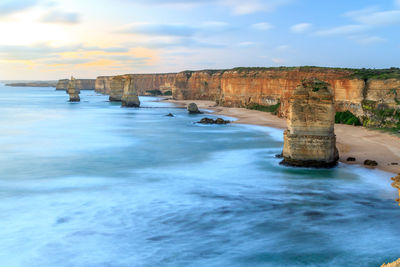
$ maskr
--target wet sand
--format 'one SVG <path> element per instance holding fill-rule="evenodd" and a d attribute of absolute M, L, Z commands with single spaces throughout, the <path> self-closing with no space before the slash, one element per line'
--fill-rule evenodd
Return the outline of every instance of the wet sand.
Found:
<path fill-rule="evenodd" d="M 337 138 L 337 145 L 339 152 L 341 162 L 349 164 L 357 164 L 363 166 L 364 160 L 368 159 L 377 161 L 378 165 L 376 168 L 393 173 L 400 173 L 400 139 L 399 137 L 382 132 L 367 129 L 363 127 L 357 127 L 348 125 L 336 124 L 335 131 Z M 241 108 L 233 108 L 217 106 L 214 101 L 194 100 L 173 100 L 169 99 L 165 101 L 179 105 L 183 107 L 192 102 L 196 103 L 200 109 L 208 109 L 214 111 L 213 114 L 238 118 L 234 123 L 257 125 L 285 129 L 286 127 L 286 119 L 283 119 L 269 113 Z M 347 162 L 347 157 L 356 157 L 356 162 Z M 396 162 L 398 165 L 391 165 Z"/>

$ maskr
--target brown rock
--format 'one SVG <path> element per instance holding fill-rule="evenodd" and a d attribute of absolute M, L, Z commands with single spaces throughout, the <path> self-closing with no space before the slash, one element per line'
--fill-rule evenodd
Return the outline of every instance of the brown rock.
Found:
<path fill-rule="evenodd" d="M 288 128 L 284 133 L 283 164 L 302 167 L 332 167 L 336 165 L 338 160 L 338 151 L 336 147 L 336 138 L 334 132 L 334 119 L 335 113 L 333 93 L 330 85 L 317 79 L 306 79 L 296 89 L 289 101 L 288 124 Z"/>
<path fill-rule="evenodd" d="M 116 76 L 114 77 L 113 77 L 110 83 L 109 101 L 114 102 L 120 102 L 122 98 L 123 93 L 125 84 L 125 77 L 123 76 Z"/>
<path fill-rule="evenodd" d="M 371 167 L 378 166 L 378 163 L 374 160 L 370 160 L 368 159 L 364 161 L 364 165 L 369 166 L 373 166 Z"/>
<path fill-rule="evenodd" d="M 200 112 L 196 103 L 190 103 L 187 108 L 188 112 L 191 114 L 199 114 L 202 112 Z"/>
<path fill-rule="evenodd" d="M 72 102 L 80 102 L 80 98 L 79 96 L 80 90 L 78 89 L 76 89 L 76 81 L 74 77 L 71 77 L 71 79 L 68 83 L 67 93 L 69 94 L 69 101 Z"/>
<path fill-rule="evenodd" d="M 130 76 L 126 76 L 125 79 L 125 81 L 123 93 L 121 100 L 122 102 L 122 106 L 127 107 L 139 107 L 140 105 L 140 101 L 139 101 L 137 89 L 134 81 Z"/>
<path fill-rule="evenodd" d="M 391 263 L 383 264 L 382 263 L 381 267 L 400 267 L 400 259 L 399 259 L 396 261 Z"/>

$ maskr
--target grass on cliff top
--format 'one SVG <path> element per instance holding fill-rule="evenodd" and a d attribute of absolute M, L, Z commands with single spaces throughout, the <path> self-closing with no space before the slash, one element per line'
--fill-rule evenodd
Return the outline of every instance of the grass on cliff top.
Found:
<path fill-rule="evenodd" d="M 348 78 L 369 79 L 392 79 L 390 78 L 400 79 L 400 68 L 393 67 L 386 69 L 368 69 L 364 68 L 360 69 L 348 68 L 323 67 L 313 66 L 299 66 L 295 67 L 283 66 L 278 67 L 238 67 L 230 69 L 209 69 L 201 70 L 199 71 L 207 72 L 211 74 L 218 73 L 223 73 L 229 71 L 236 71 L 240 73 L 244 73 L 254 71 L 284 71 L 297 70 L 306 72 L 317 71 L 340 71 L 347 75 L 346 72 L 348 73 Z M 192 73 L 197 71 L 188 70 L 183 72 Z"/>
<path fill-rule="evenodd" d="M 393 68 L 385 69 L 353 69 L 354 72 L 355 73 L 351 75 L 351 77 L 356 78 L 367 80 L 368 79 L 392 79 L 390 78 L 400 79 L 400 68 L 391 67 Z"/>

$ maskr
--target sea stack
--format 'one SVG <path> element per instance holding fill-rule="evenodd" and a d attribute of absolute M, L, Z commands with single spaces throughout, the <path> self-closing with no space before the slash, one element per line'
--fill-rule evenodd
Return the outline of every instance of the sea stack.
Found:
<path fill-rule="evenodd" d="M 80 95 L 79 97 L 80 90 L 76 88 L 76 81 L 74 77 L 71 77 L 71 79 L 68 83 L 67 92 L 69 95 L 69 101 L 72 102 L 80 102 Z"/>
<path fill-rule="evenodd" d="M 125 81 L 125 77 L 123 76 L 117 76 L 113 77 L 110 83 L 110 92 L 109 101 L 114 102 L 121 102 L 122 97 L 124 89 Z"/>
<path fill-rule="evenodd" d="M 334 133 L 335 112 L 333 90 L 329 84 L 317 79 L 305 79 L 295 90 L 292 96 L 289 100 L 289 107 L 287 119 L 288 128 L 284 133 L 284 138 L 283 159 L 282 164 L 301 167 L 314 167 L 327 168 L 335 166 L 339 158 L 338 151 L 336 147 L 336 137 Z"/>
<path fill-rule="evenodd" d="M 131 77 L 127 76 L 125 79 L 123 94 L 121 99 L 122 103 L 122 106 L 127 107 L 139 107 L 140 103 L 139 99 L 136 85 L 134 81 Z"/>
<path fill-rule="evenodd" d="M 399 207 L 400 205 L 400 174 L 396 175 L 398 176 L 392 178 L 392 179 L 394 182 L 393 181 L 392 186 L 398 190 L 399 198 L 395 200 L 399 203 Z"/>

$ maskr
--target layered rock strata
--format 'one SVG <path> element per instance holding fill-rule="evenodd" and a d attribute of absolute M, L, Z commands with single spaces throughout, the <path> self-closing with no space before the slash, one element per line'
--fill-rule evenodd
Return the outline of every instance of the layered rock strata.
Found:
<path fill-rule="evenodd" d="M 333 90 L 329 84 L 316 79 L 306 79 L 297 87 L 288 102 L 289 106 L 287 120 L 288 129 L 284 133 L 283 164 L 295 166 L 308 167 L 331 167 L 336 165 L 339 157 L 336 145 L 336 138 L 334 132 L 334 122 L 335 112 Z"/>
<path fill-rule="evenodd" d="M 109 101 L 114 102 L 120 102 L 122 99 L 126 78 L 125 76 L 116 76 L 111 79 L 110 86 Z"/>
<path fill-rule="evenodd" d="M 75 88 L 81 90 L 94 90 L 95 88 L 95 84 L 96 80 L 94 79 L 75 79 Z M 56 86 L 56 90 L 67 90 L 69 82 L 69 80 L 67 79 L 62 79 L 58 81 Z"/>
<path fill-rule="evenodd" d="M 335 107 L 336 111 L 349 111 L 359 118 L 366 126 L 377 127 L 393 126 L 400 125 L 400 79 L 375 79 L 357 78 L 354 70 L 328 68 L 306 67 L 285 68 L 237 68 L 229 70 L 218 70 L 186 71 L 178 73 L 164 74 L 129 74 L 135 80 L 139 95 L 145 95 L 152 91 L 159 91 L 163 93 L 171 91 L 174 99 L 181 100 L 212 100 L 223 106 L 234 107 L 248 107 L 255 104 L 268 107 L 277 106 L 277 116 L 286 117 L 288 112 L 288 102 L 296 87 L 303 79 L 315 77 L 330 84 L 334 93 Z M 101 76 L 96 79 L 96 91 L 103 93 L 110 94 L 112 76 Z"/>
<path fill-rule="evenodd" d="M 121 97 L 122 105 L 122 106 L 129 107 L 139 107 L 140 105 L 137 89 L 134 79 L 133 80 L 130 76 L 126 76 L 128 77 L 124 77 L 125 81 L 122 98 Z"/>
<path fill-rule="evenodd" d="M 79 97 L 80 90 L 76 88 L 76 84 L 75 83 L 76 81 L 72 76 L 70 81 L 69 79 L 67 90 L 68 95 L 69 93 L 69 101 L 72 102 L 80 102 L 80 95 Z"/>

